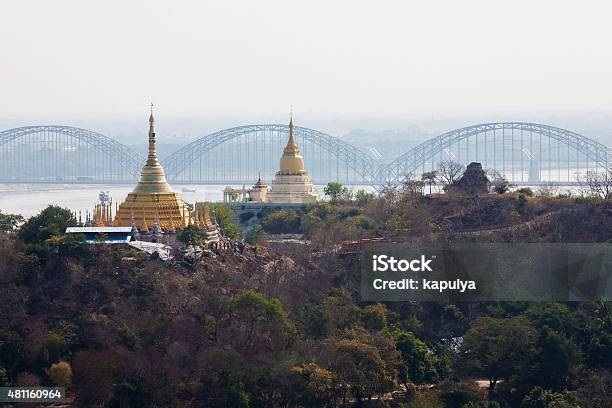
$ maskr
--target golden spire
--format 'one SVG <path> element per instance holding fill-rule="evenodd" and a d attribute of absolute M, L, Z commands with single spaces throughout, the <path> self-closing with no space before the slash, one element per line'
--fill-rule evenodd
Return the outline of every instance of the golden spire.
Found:
<path fill-rule="evenodd" d="M 147 160 L 141 172 L 139 182 L 133 192 L 138 193 L 172 193 L 173 191 L 169 184 L 167 182 L 164 171 L 158 159 L 156 148 L 156 136 L 154 127 L 153 104 L 151 104 L 151 111 L 149 119 L 149 123 L 148 144 L 149 142 Z"/>
<path fill-rule="evenodd" d="M 157 157 L 156 146 L 156 139 L 154 127 L 153 107 L 153 103 L 151 103 L 151 111 L 149 119 L 149 147 L 148 152 L 147 165 L 151 166 L 160 165 Z"/>
<path fill-rule="evenodd" d="M 296 153 L 296 151 L 299 155 L 299 150 L 295 142 L 294 137 L 294 127 L 292 117 L 292 107 L 291 110 L 289 126 L 289 131 L 290 133 L 288 142 L 285 148 L 285 152 L 289 149 L 292 153 Z"/>
<path fill-rule="evenodd" d="M 292 117 L 292 111 L 291 113 L 289 127 L 289 138 L 287 144 L 284 149 L 280 162 L 280 166 L 279 173 L 284 174 L 301 174 L 305 173 L 304 166 L 304 162 L 294 138 L 294 127 Z"/>

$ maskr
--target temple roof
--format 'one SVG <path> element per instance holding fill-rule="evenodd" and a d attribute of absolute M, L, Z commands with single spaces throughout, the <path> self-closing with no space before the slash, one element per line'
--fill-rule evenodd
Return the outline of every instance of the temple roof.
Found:
<path fill-rule="evenodd" d="M 261 177 L 259 174 L 257 182 L 255 183 L 254 188 L 257 188 L 262 189 L 267 187 L 266 185 L 261 178 Z"/>

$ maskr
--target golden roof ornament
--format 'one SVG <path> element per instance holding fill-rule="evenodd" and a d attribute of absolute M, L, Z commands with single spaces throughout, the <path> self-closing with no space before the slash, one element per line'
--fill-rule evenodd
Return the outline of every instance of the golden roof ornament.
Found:
<path fill-rule="evenodd" d="M 289 125 L 289 138 L 287 144 L 284 149 L 280 162 L 279 174 L 294 174 L 299 175 L 305 173 L 303 157 L 300 154 L 300 150 L 295 142 L 294 133 L 294 127 L 291 113 Z"/>

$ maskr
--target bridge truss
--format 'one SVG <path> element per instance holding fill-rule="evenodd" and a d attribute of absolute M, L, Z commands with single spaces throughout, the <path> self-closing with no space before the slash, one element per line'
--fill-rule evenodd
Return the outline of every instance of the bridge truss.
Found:
<path fill-rule="evenodd" d="M 129 182 L 136 180 L 145 159 L 126 146 L 98 133 L 76 127 L 48 125 L 49 126 L 33 126 L 16 128 L 0 132 L 0 180 L 7 182 Z"/>
<path fill-rule="evenodd" d="M 381 182 L 397 183 L 407 175 L 418 177 L 423 173 L 436 170 L 442 161 L 455 161 L 465 165 L 473 161 L 482 163 L 484 169 L 494 170 L 504 175 L 508 180 L 517 185 L 561 184 L 568 185 L 574 184 L 585 177 L 587 172 L 609 170 L 612 163 L 612 150 L 604 145 L 584 136 L 564 129 L 540 124 L 520 122 L 501 122 L 475 125 L 451 131 L 421 143 L 396 159 L 381 171 Z"/>
<path fill-rule="evenodd" d="M 169 180 L 190 183 L 240 183 L 253 184 L 259 175 L 269 183 L 277 170 L 282 151 L 288 140 L 289 130 L 288 125 L 274 124 L 262 124 L 236 127 L 220 131 L 203 137 L 185 146 L 162 161 Z M 336 180 L 346 184 L 371 184 L 376 182 L 380 169 L 375 159 L 368 154 L 334 137 L 312 129 L 297 126 L 293 129 L 296 141 L 305 160 L 305 166 L 316 184 L 326 183 L 331 180 Z"/>
<path fill-rule="evenodd" d="M 466 165 L 473 160 L 482 163 L 483 168 L 494 170 L 504 175 L 515 185 L 535 185 L 553 183 L 570 185 L 585 177 L 588 171 L 612 170 L 612 150 L 600 143 L 574 132 L 546 125 L 522 122 L 500 122 L 474 125 L 448 132 L 423 142 L 386 165 L 378 161 L 369 154 L 332 136 L 309 128 L 295 127 L 295 137 L 305 159 L 306 168 L 318 185 L 334 180 L 351 185 L 383 185 L 387 183 L 399 183 L 407 175 L 418 177 L 425 172 L 436 170 L 441 162 L 450 160 Z M 130 183 L 135 182 L 145 159 L 126 146 L 98 133 L 74 127 L 49 125 L 16 128 L 0 132 L 0 182 L 61 182 Z M 162 160 L 168 178 L 172 183 L 195 184 L 253 184 L 259 174 L 268 184 L 278 168 L 280 158 L 288 137 L 288 126 L 279 124 L 263 124 L 234 127 L 201 137 Z"/>

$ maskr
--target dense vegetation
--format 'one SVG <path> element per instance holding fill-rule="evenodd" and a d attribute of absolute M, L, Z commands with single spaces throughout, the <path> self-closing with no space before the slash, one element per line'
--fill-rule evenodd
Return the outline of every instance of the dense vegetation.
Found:
<path fill-rule="evenodd" d="M 336 407 L 340 406 L 441 407 L 608 407 L 612 405 L 612 307 L 608 302 L 586 303 L 364 303 L 359 300 L 359 258 L 335 252 L 343 240 L 382 236 L 404 241 L 445 239 L 483 241 L 602 242 L 609 239 L 612 228 L 612 203 L 603 199 L 524 191 L 475 197 L 451 194 L 423 196 L 423 187 L 408 182 L 399 188 L 388 188 L 379 196 L 361 191 L 354 194 L 338 185 L 329 186 L 330 200 L 295 211 L 280 211 L 258 216 L 261 224 L 248 231 L 246 239 L 255 244 L 241 254 L 225 251 L 204 253 L 199 264 L 186 264 L 178 257 L 169 263 L 120 246 L 87 245 L 79 238 L 63 235 L 66 226 L 77 224 L 68 211 L 53 206 L 24 222 L 0 213 L 0 225 L 9 225 L 0 236 L 0 385 L 66 385 L 76 406 L 143 407 Z M 302 233 L 310 242 L 306 250 L 286 252 L 267 248 L 263 231 L 268 234 L 287 232 Z M 185 245 L 197 245 L 206 237 L 191 228 L 180 236 Z M 238 229 L 223 214 L 224 229 L 235 235 Z"/>

